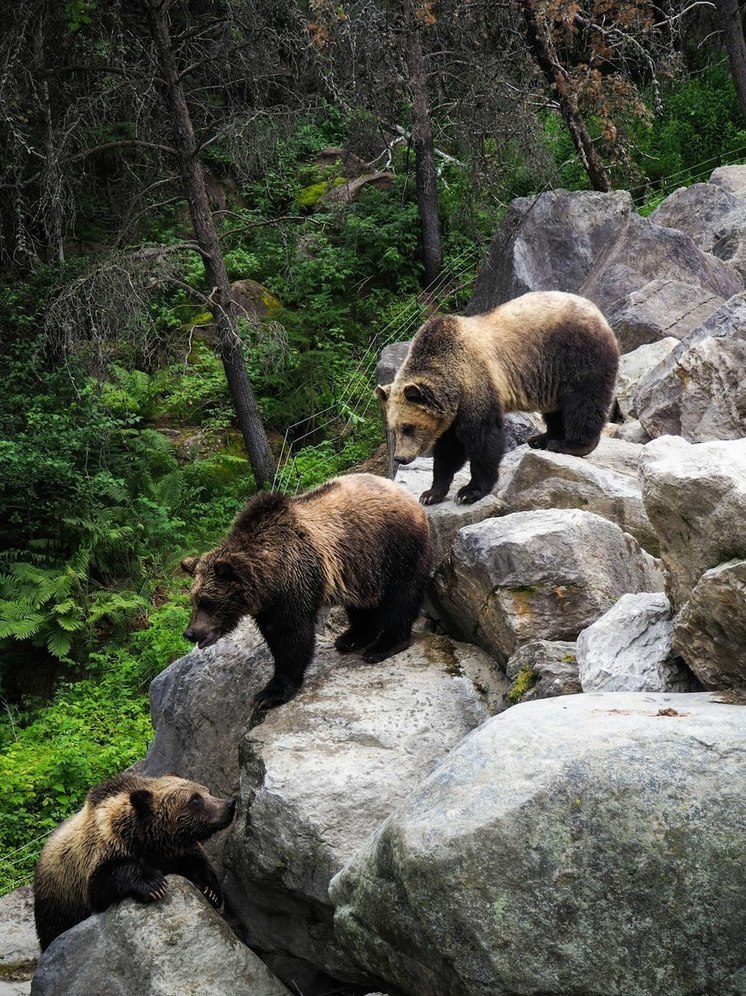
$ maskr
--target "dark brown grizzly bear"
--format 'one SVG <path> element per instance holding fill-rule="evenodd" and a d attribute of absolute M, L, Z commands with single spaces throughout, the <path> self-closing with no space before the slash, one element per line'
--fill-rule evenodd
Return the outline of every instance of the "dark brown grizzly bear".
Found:
<path fill-rule="evenodd" d="M 497 481 L 499 464 L 504 451 L 502 414 L 509 411 L 539 411 L 543 416 L 547 430 L 529 440 L 531 447 L 582 456 L 596 448 L 613 399 L 619 360 L 618 342 L 604 317 L 592 302 L 579 296 L 560 292 L 536 292 L 523 295 L 483 315 L 468 317 L 450 315 L 429 319 L 418 331 L 393 384 L 375 390 L 385 409 L 388 427 L 395 437 L 395 460 L 405 465 L 434 445 L 434 477 L 432 487 L 419 497 L 423 504 L 436 504 L 445 498 L 455 474 L 469 459 L 472 479 L 457 492 L 456 500 L 469 505 L 491 492 Z"/>
<path fill-rule="evenodd" d="M 35 921 L 42 952 L 64 931 L 127 896 L 146 903 L 162 898 L 166 892 L 165 874 L 178 874 L 192 881 L 216 908 L 223 902 L 219 883 L 199 843 L 229 825 L 235 812 L 235 800 L 214 798 L 205 786 L 171 775 L 155 778 L 126 772 L 108 780 L 89 791 L 83 809 L 60 825 L 46 842 L 37 865 L 34 882 Z"/>
<path fill-rule="evenodd" d="M 415 500 L 397 484 L 369 474 L 355 474 L 335 479 L 310 492 L 291 499 L 279 493 L 257 494 L 237 518 L 219 548 L 182 562 L 183 570 L 195 576 L 191 591 L 192 614 L 184 636 L 204 648 L 233 630 L 243 616 L 253 616 L 275 660 L 275 674 L 255 700 L 255 708 L 270 708 L 288 701 L 299 688 L 314 652 L 316 615 L 323 605 L 341 604 L 346 610 L 350 626 L 334 644 L 340 652 L 364 650 L 364 660 L 375 663 L 407 647 L 429 575 L 432 557 L 427 518 Z"/>

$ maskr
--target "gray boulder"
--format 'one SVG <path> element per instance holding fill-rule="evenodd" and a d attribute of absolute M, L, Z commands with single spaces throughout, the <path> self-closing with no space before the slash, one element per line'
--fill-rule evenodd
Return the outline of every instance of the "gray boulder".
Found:
<path fill-rule="evenodd" d="M 740 996 L 746 991 L 746 744 L 743 708 L 714 702 L 708 694 L 681 695 L 620 693 L 570 696 L 522 704 L 485 723 L 461 743 L 382 826 L 331 884 L 337 934 L 363 968 L 412 996 L 691 996 L 695 993 Z"/>
<path fill-rule="evenodd" d="M 598 256 L 610 241 L 614 239 L 627 218 L 634 213 L 634 205 L 628 192 L 599 193 L 558 190 L 512 201 L 492 241 L 477 277 L 472 298 L 467 308 L 467 314 L 479 314 L 529 291 L 558 290 L 579 293 Z"/>
<path fill-rule="evenodd" d="M 385 346 L 380 354 L 376 370 L 376 383 L 383 386 L 392 382 L 403 363 L 409 350 L 410 341 L 391 343 Z"/>
<path fill-rule="evenodd" d="M 694 690 L 696 683 L 672 650 L 674 624 L 670 602 L 664 593 L 624 594 L 613 607 L 579 635 L 577 642 L 577 660 L 583 692 L 685 692 Z"/>
<path fill-rule="evenodd" d="M 690 599 L 684 606 L 677 618 L 674 633 L 674 647 L 706 688 L 746 688 L 746 560 L 732 560 L 705 572 L 695 586 Z"/>
<path fill-rule="evenodd" d="M 639 480 L 625 473 L 598 466 L 585 459 L 546 451 L 527 449 L 499 495 L 510 512 L 555 508 L 580 508 L 613 521 L 636 538 L 643 548 L 656 555 L 658 551 L 658 539 L 644 511 Z"/>
<path fill-rule="evenodd" d="M 746 435 L 746 383 L 742 374 L 746 368 L 746 294 L 738 294 L 730 299 L 661 361 L 640 383 L 634 401 L 634 408 L 645 430 L 653 437 L 669 434 L 681 435 L 693 443 L 716 439 L 736 439 Z"/>
<path fill-rule="evenodd" d="M 40 955 L 40 950 L 35 928 L 33 908 L 33 892 L 31 886 L 24 886 L 0 897 L 0 981 L 16 988 L 18 992 L 27 992 Z"/>
<path fill-rule="evenodd" d="M 655 342 L 642 345 L 621 357 L 617 382 L 616 399 L 621 415 L 626 419 L 634 417 L 636 413 L 634 400 L 640 382 L 667 357 L 678 344 L 677 338 L 670 336 Z"/>
<path fill-rule="evenodd" d="M 663 580 L 653 558 L 640 548 L 636 540 L 610 521 L 587 511 L 550 509 L 514 513 L 463 528 L 456 537 L 452 553 L 436 574 L 435 595 L 442 616 L 471 642 L 477 643 L 503 663 L 523 644 L 539 639 L 571 641 L 627 592 L 662 590 Z"/>
<path fill-rule="evenodd" d="M 33 981 L 31 992 L 34 996 L 91 996 L 96 993 L 111 996 L 227 996 L 289 996 L 289 992 L 254 953 L 239 941 L 219 915 L 189 882 L 175 876 L 168 876 L 168 896 L 163 901 L 145 906 L 128 899 L 103 913 L 92 916 L 58 938 L 45 952 Z"/>
<path fill-rule="evenodd" d="M 724 303 L 724 297 L 698 284 L 674 279 L 654 279 L 615 302 L 609 300 L 606 306 L 606 316 L 617 337 L 621 352 L 625 354 L 637 351 L 640 347 L 672 338 L 680 342 Z"/>
<path fill-rule="evenodd" d="M 702 251 L 712 253 L 718 238 L 717 234 L 724 220 L 739 204 L 739 199 L 724 187 L 713 183 L 697 183 L 687 187 L 679 188 L 666 198 L 650 216 L 651 220 L 660 226 L 678 229 L 690 236 Z"/>
<path fill-rule="evenodd" d="M 507 695 L 508 701 L 512 704 L 563 695 L 576 694 L 582 691 L 579 678 L 575 644 L 571 642 L 540 640 L 526 644 L 510 657 L 506 666 L 506 673 L 512 683 Z"/>
<path fill-rule="evenodd" d="M 617 427 L 616 436 L 617 440 L 643 445 L 650 441 L 650 437 L 638 419 L 632 419 L 622 424 Z"/>
<path fill-rule="evenodd" d="M 470 480 L 468 465 L 456 474 L 449 493 L 451 497 L 438 504 L 425 507 L 427 513 L 434 553 L 434 562 L 436 566 L 449 554 L 456 535 L 462 527 L 476 523 L 503 513 L 506 505 L 494 494 L 490 494 L 471 505 L 463 505 L 455 501 L 456 492 Z M 419 457 L 412 464 L 399 467 L 395 480 L 417 498 L 432 485 L 433 458 Z"/>
<path fill-rule="evenodd" d="M 138 767 L 145 775 L 156 776 L 170 772 L 205 784 L 215 794 L 223 797 L 238 795 L 239 767 L 238 749 L 242 736 L 249 728 L 253 698 L 269 680 L 274 666 L 272 657 L 252 620 L 245 618 L 234 632 L 210 648 L 192 651 L 159 674 L 150 684 L 151 712 L 155 735 L 145 759 Z M 219 834 L 205 845 L 220 875 L 220 859 L 227 835 Z"/>
<path fill-rule="evenodd" d="M 691 445 L 679 437 L 666 436 L 652 441 L 646 446 L 640 462 L 645 510 L 660 539 L 662 565 L 666 579 L 666 589 L 675 610 L 681 609 L 704 572 L 729 560 L 746 558 L 746 536 L 741 525 L 746 519 L 746 439 Z"/>
<path fill-rule="evenodd" d="M 390 812 L 404 802 L 433 767 L 462 738 L 500 708 L 509 683 L 490 658 L 476 648 L 423 633 L 409 650 L 373 666 L 350 654 L 342 660 L 331 648 L 321 648 L 296 699 L 271 713 L 247 735 L 241 747 L 241 809 L 232 826 L 224 860 L 229 871 L 225 885 L 227 898 L 244 926 L 250 945 L 276 958 L 294 956 L 342 980 L 363 980 L 334 935 L 328 883 Z"/>
<path fill-rule="evenodd" d="M 717 167 L 711 174 L 709 182 L 718 186 L 726 190 L 740 198 L 746 197 L 746 167 L 739 165 Z"/>
<path fill-rule="evenodd" d="M 682 318 L 690 307 L 696 307 L 696 298 L 691 297 L 692 287 L 704 293 L 704 298 L 713 297 L 713 311 L 721 301 L 743 290 L 743 280 L 739 273 L 723 262 L 697 248 L 689 236 L 675 229 L 664 228 L 647 219 L 631 213 L 616 237 L 596 259 L 581 292 L 595 303 L 609 319 L 612 328 L 632 302 L 641 298 L 634 296 L 653 281 L 658 281 L 655 294 L 643 293 L 642 300 L 654 301 L 656 294 L 663 294 L 662 300 L 668 301 L 665 292 L 670 281 L 682 286 L 673 289 L 689 296 L 682 308 Z M 675 325 L 665 327 L 665 311 L 651 303 L 653 318 L 649 338 L 644 336 L 638 324 L 635 341 L 629 343 L 629 349 L 668 335 L 675 335 Z"/>

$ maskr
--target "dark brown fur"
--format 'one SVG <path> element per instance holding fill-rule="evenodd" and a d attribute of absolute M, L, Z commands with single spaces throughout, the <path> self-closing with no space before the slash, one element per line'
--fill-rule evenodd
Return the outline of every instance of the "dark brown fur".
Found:
<path fill-rule="evenodd" d="M 384 479 L 365 474 L 339 478 L 295 499 L 278 494 L 258 494 L 237 517 L 229 534 L 218 549 L 182 562 L 183 568 L 195 578 L 191 591 L 192 615 L 185 636 L 205 648 L 233 629 L 244 615 L 253 615 L 274 657 L 276 674 L 256 698 L 256 705 L 265 708 L 286 702 L 299 688 L 314 651 L 316 615 L 323 604 L 343 604 L 351 626 L 335 643 L 341 652 L 361 649 L 367 661 L 379 661 L 407 646 L 432 564 L 427 518 L 414 500 L 401 488 Z"/>
<path fill-rule="evenodd" d="M 428 320 L 416 334 L 406 359 L 393 384 L 376 390 L 386 409 L 388 425 L 396 440 L 396 459 L 403 464 L 433 446 L 434 458 L 434 485 L 420 497 L 426 505 L 444 500 L 456 471 L 470 459 L 472 478 L 456 499 L 471 504 L 493 489 L 504 449 L 502 413 L 514 410 L 541 411 L 548 429 L 530 440 L 530 446 L 582 456 L 596 448 L 612 402 L 620 353 L 613 333 L 597 308 L 584 298 L 558 292 L 527 294 L 487 314 L 468 318 L 445 316 Z"/>
<path fill-rule="evenodd" d="M 43 952 L 56 937 L 91 915 L 128 896 L 145 903 L 164 897 L 166 889 L 165 874 L 179 874 L 191 880 L 217 908 L 223 902 L 220 886 L 199 843 L 228 825 L 234 816 L 235 800 L 214 798 L 204 786 L 172 775 L 156 778 L 125 772 L 90 790 L 83 809 L 60 826 L 47 841 L 37 865 L 34 886 L 36 928 Z"/>

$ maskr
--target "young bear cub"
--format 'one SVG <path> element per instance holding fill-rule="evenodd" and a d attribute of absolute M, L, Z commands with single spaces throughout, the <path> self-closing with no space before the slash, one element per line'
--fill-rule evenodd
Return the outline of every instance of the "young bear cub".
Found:
<path fill-rule="evenodd" d="M 233 630 L 243 616 L 253 616 L 275 660 L 275 674 L 255 700 L 255 708 L 269 708 L 288 701 L 299 688 L 314 652 L 316 616 L 322 605 L 339 604 L 346 608 L 350 627 L 335 641 L 338 651 L 364 650 L 365 661 L 377 662 L 407 647 L 429 575 L 432 557 L 427 517 L 414 498 L 393 482 L 367 473 L 337 478 L 295 499 L 276 493 L 259 493 L 239 515 L 219 548 L 182 561 L 182 568 L 194 577 L 190 595 L 193 612 L 184 635 L 203 649 Z"/>
<path fill-rule="evenodd" d="M 388 426 L 395 438 L 395 459 L 404 465 L 434 446 L 433 486 L 421 495 L 422 504 L 436 504 L 445 498 L 455 474 L 469 459 L 472 479 L 457 492 L 456 500 L 469 505 L 489 493 L 497 482 L 499 464 L 505 448 L 502 415 L 511 411 L 536 411 L 542 413 L 547 430 L 528 440 L 531 447 L 580 456 L 588 455 L 598 444 L 613 398 L 619 358 L 618 342 L 604 317 L 592 301 L 564 292 L 531 292 L 508 302 L 485 314 L 469 317 L 450 315 L 431 318 L 418 331 L 393 384 L 375 390 L 384 407 Z"/>
<path fill-rule="evenodd" d="M 34 880 L 35 921 L 42 952 L 61 934 L 89 916 L 129 896 L 145 904 L 166 896 L 166 874 L 178 874 L 192 881 L 216 908 L 222 904 L 221 888 L 200 844 L 229 825 L 235 813 L 235 800 L 214 798 L 205 786 L 171 775 L 155 778 L 123 772 L 89 791 L 83 809 L 60 825 L 51 835 L 40 856 Z"/>

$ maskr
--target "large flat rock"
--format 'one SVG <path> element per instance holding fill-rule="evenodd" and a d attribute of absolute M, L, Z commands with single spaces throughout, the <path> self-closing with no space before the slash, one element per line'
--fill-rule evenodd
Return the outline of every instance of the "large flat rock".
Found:
<path fill-rule="evenodd" d="M 437 763 L 461 739 L 500 708 L 508 683 L 493 661 L 479 649 L 442 637 L 420 634 L 409 650 L 373 666 L 352 655 L 341 660 L 333 649 L 321 647 L 297 698 L 272 712 L 248 734 L 241 747 L 241 809 L 232 826 L 224 860 L 229 870 L 225 885 L 227 898 L 243 923 L 251 945 L 274 956 L 299 958 L 340 979 L 355 979 L 356 970 L 334 934 L 327 884 L 392 810 L 404 802 Z"/>
<path fill-rule="evenodd" d="M 681 609 L 704 572 L 728 560 L 746 558 L 746 538 L 741 524 L 746 520 L 746 439 L 691 445 L 680 437 L 664 436 L 646 445 L 640 462 L 645 510 L 660 539 L 662 565 L 666 579 L 666 588 L 675 610 Z"/>
<path fill-rule="evenodd" d="M 663 590 L 663 579 L 652 556 L 646 553 L 632 536 L 623 532 L 618 525 L 590 512 L 573 509 L 550 510 L 518 512 L 463 528 L 454 540 L 453 551 L 436 574 L 434 589 L 440 614 L 468 640 L 483 647 L 503 664 L 521 645 L 534 640 L 572 640 L 627 592 Z"/>
<path fill-rule="evenodd" d="M 337 935 L 365 970 L 412 996 L 689 996 L 743 996 L 746 986 L 746 734 L 743 707 L 718 703 L 710 695 L 608 693 L 553 698 L 519 705 L 484 724 L 454 749 L 398 811 L 393 813 L 331 885 Z"/>
<path fill-rule="evenodd" d="M 640 482 L 636 476 L 597 465 L 584 458 L 524 448 L 522 457 L 499 494 L 509 512 L 556 508 L 561 509 L 575 508 L 594 513 L 610 520 L 635 537 L 644 548 L 656 556 L 659 549 L 658 539 L 644 511 Z"/>
<path fill-rule="evenodd" d="M 104 912 L 89 918 L 59 937 L 45 952 L 33 981 L 31 992 L 34 996 L 183 996 L 289 996 L 289 992 L 254 953 L 239 941 L 219 915 L 189 882 L 176 876 L 168 876 L 168 896 L 161 902 L 144 905 L 128 899 Z"/>
<path fill-rule="evenodd" d="M 725 439 L 738 439 L 746 435 L 746 385 L 743 374 L 746 364 L 746 294 L 741 293 L 732 297 L 691 333 L 639 382 L 633 404 L 637 416 L 650 436 L 655 437 L 667 434 L 681 435 L 691 442 Z"/>

